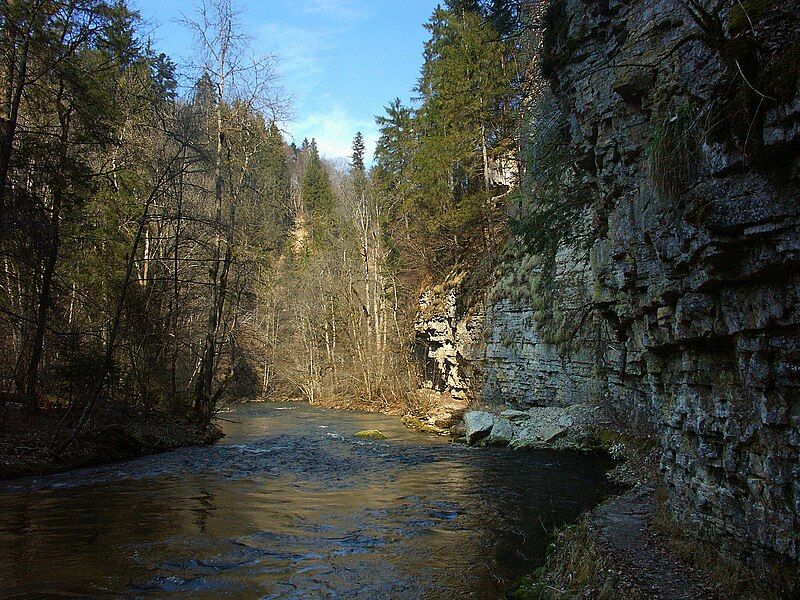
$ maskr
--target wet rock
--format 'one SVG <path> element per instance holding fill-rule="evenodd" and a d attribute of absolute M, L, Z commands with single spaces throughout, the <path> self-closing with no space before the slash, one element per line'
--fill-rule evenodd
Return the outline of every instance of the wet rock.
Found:
<path fill-rule="evenodd" d="M 469 411 L 465 416 L 466 437 L 471 446 L 489 435 L 492 430 L 495 423 L 494 416 L 487 412 L 475 411 Z"/>

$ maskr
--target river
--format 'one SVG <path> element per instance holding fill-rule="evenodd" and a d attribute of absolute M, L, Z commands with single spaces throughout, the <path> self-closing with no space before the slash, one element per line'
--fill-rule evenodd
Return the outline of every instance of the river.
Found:
<path fill-rule="evenodd" d="M 57 475 L 0 482 L 0 596 L 15 598 L 67 597 L 182 598 L 405 598 L 501 598 L 519 577 L 542 563 L 549 531 L 598 503 L 610 491 L 605 476 L 612 461 L 595 455 L 471 448 L 407 430 L 394 417 L 329 411 L 300 404 L 255 404 L 239 406 L 224 414 L 226 437 L 216 446 L 184 449 L 132 461 Z M 361 440 L 353 434 L 363 429 L 380 429 L 388 440 Z"/>

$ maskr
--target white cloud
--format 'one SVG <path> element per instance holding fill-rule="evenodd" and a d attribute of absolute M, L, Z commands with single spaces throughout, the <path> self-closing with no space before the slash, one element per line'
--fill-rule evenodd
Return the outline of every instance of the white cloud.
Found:
<path fill-rule="evenodd" d="M 362 8 L 356 7 L 354 0 L 304 0 L 298 3 L 302 12 L 309 14 L 323 14 L 348 19 L 358 19 L 366 16 L 366 12 Z"/>
<path fill-rule="evenodd" d="M 277 68 L 284 86 L 297 101 L 300 116 L 282 126 L 298 145 L 306 138 L 315 138 L 322 156 L 334 160 L 349 157 L 352 152 L 351 145 L 357 130 L 364 134 L 368 161 L 371 159 L 378 136 L 377 128 L 372 119 L 357 118 L 338 101 L 331 97 L 321 84 L 336 50 L 346 38 L 346 34 L 368 17 L 373 8 L 363 0 L 283 0 L 284 8 L 302 18 L 293 17 L 296 24 L 273 21 L 263 22 L 256 27 L 256 41 L 262 50 L 275 53 L 277 57 Z"/>
<path fill-rule="evenodd" d="M 322 156 L 329 159 L 349 158 L 352 153 L 352 141 L 358 131 L 363 133 L 365 139 L 367 162 L 371 160 L 378 137 L 377 125 L 372 121 L 354 118 L 345 108 L 335 103 L 329 110 L 312 113 L 301 120 L 287 124 L 286 127 L 298 146 L 306 138 L 310 140 L 314 138 Z"/>
<path fill-rule="evenodd" d="M 304 94 L 310 91 L 314 86 L 325 65 L 325 55 L 330 43 L 330 36 L 321 32 L 308 30 L 290 25 L 274 23 L 265 23 L 258 28 L 258 44 L 269 52 L 274 52 L 277 57 L 277 67 L 286 85 L 295 94 Z"/>

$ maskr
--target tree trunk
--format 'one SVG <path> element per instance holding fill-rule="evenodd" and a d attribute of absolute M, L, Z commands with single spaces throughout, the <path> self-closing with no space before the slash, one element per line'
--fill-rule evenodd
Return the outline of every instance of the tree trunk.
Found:
<path fill-rule="evenodd" d="M 13 61 L 10 61 L 8 81 L 9 87 L 8 93 L 10 101 L 0 148 L 0 215 L 5 215 L 5 197 L 10 165 L 23 91 L 26 82 L 27 64 L 30 41 L 30 30 L 22 44 L 18 66 L 14 67 Z"/>
<path fill-rule="evenodd" d="M 50 224 L 49 255 L 47 256 L 42 278 L 42 286 L 39 297 L 36 324 L 28 366 L 25 377 L 25 387 L 24 400 L 27 407 L 31 410 L 36 410 L 38 402 L 38 391 L 39 371 L 44 345 L 44 335 L 46 330 L 51 300 L 52 281 L 56 266 L 60 247 L 60 215 L 62 200 L 62 192 L 57 190 L 54 194 L 52 219 Z"/>

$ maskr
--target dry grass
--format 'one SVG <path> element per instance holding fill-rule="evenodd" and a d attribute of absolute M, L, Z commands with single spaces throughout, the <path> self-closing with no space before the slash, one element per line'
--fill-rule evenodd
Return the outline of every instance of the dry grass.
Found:
<path fill-rule="evenodd" d="M 581 598 L 591 598 L 599 600 L 636 599 L 630 590 L 621 588 L 621 581 L 602 551 L 593 540 L 591 531 L 585 521 L 579 524 L 565 527 L 555 532 L 554 539 L 549 548 L 546 564 L 531 575 L 525 578 L 518 589 L 508 596 L 514 600 L 565 600 Z"/>

